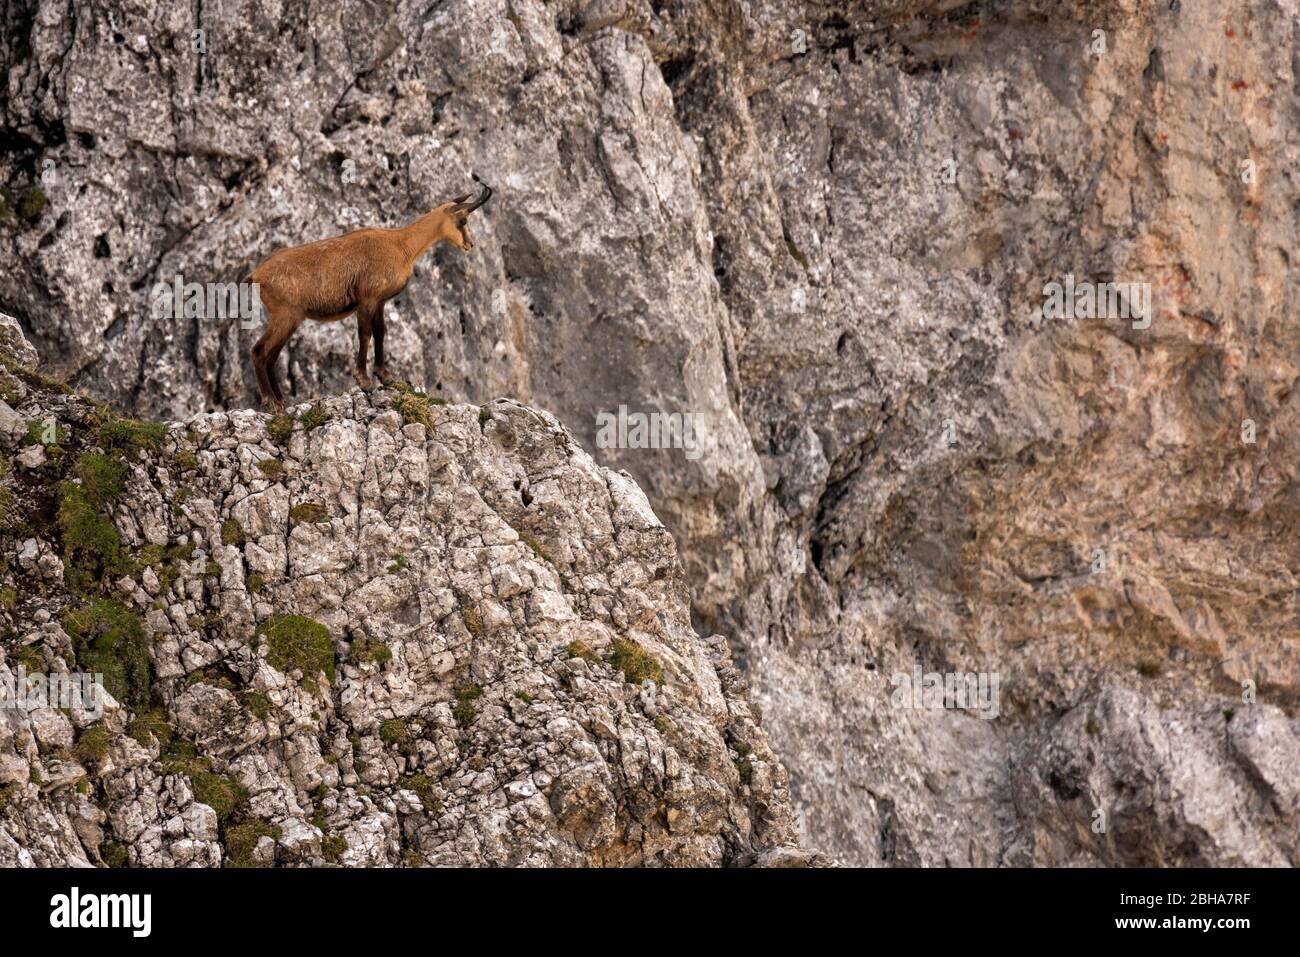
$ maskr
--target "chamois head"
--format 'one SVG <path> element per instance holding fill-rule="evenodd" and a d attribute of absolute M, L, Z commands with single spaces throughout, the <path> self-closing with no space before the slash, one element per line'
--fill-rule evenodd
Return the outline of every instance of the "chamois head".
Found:
<path fill-rule="evenodd" d="M 486 203 L 493 193 L 492 189 L 479 181 L 483 187 L 483 192 L 472 202 L 466 202 L 470 195 L 459 197 L 443 207 L 449 223 L 449 228 L 446 235 L 447 241 L 463 251 L 473 250 L 475 244 L 468 229 L 467 222 L 469 214 Z"/>

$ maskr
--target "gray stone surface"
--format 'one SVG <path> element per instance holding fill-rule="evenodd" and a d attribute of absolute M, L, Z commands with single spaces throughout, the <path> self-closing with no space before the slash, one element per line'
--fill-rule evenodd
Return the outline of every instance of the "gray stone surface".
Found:
<path fill-rule="evenodd" d="M 36 350 L 27 339 L 18 320 L 0 311 L 0 348 L 10 359 L 23 369 L 33 370 L 39 365 L 39 357 Z"/>
<path fill-rule="evenodd" d="M 0 866 L 119 863 L 151 866 L 241 864 L 446 865 L 790 865 L 820 861 L 798 850 L 785 770 L 772 754 L 722 636 L 702 640 L 691 627 L 687 590 L 673 540 L 631 478 L 599 467 L 553 417 L 506 399 L 485 407 L 428 404 L 398 392 L 344 395 L 315 408 L 327 419 L 309 426 L 252 412 L 199 414 L 167 430 L 155 449 L 123 452 L 124 487 L 105 507 L 131 560 L 92 584 L 84 551 L 57 560 L 58 538 L 38 517 L 57 495 L 62 528 L 68 485 L 86 487 L 86 463 L 110 447 L 97 408 L 79 399 L 35 388 L 21 414 L 57 418 L 68 448 L 48 466 L 65 472 L 29 481 L 0 532 L 5 552 L 20 558 L 2 574 L 4 630 L 0 677 L 93 667 L 89 641 L 102 634 L 115 642 L 114 661 L 127 661 L 131 628 L 138 629 L 153 678 L 150 695 L 121 690 L 98 721 L 87 708 L 0 709 Z M 284 614 L 316 621 L 332 676 L 258 631 Z"/>
<path fill-rule="evenodd" d="M 601 463 L 630 472 L 678 542 L 700 630 L 728 635 L 790 776 L 806 843 L 854 863 L 1297 861 L 1276 768 L 1294 766 L 1291 743 L 1210 747 L 1255 706 L 1294 737 L 1300 677 L 1295 619 L 1297 342 L 1295 332 L 1296 6 L 1289 0 L 1107 0 L 664 3 L 494 2 L 338 4 L 308 24 L 261 0 L 214 7 L 108 12 L 73 0 L 74 16 L 28 2 L 11 6 L 0 61 L 11 72 L 0 113 L 15 148 L 0 163 L 17 205 L 40 181 L 45 207 L 0 229 L 0 307 L 23 318 L 53 373 L 141 415 L 174 418 L 251 403 L 250 331 L 233 321 L 152 321 L 146 296 L 155 281 L 236 279 L 273 248 L 366 224 L 399 225 L 481 175 L 499 190 L 477 225 L 474 253 L 435 252 L 390 311 L 389 351 L 397 373 L 457 403 L 506 395 L 554 414 Z M 1171 812 L 1210 832 L 1191 846 L 1172 825 L 1153 825 L 1136 844 L 1064 837 L 1083 806 L 1051 809 L 1012 769 L 1039 767 L 1059 721 L 1132 693 L 1148 725 L 1197 724 L 1192 751 L 1217 763 Z M 927 670 L 998 673 L 1003 694 L 999 718 L 890 708 L 890 677 L 921 662 Z M 1066 277 L 1151 283 L 1154 320 L 1146 330 L 1117 319 L 1037 319 L 1045 283 Z M 619 407 L 695 411 L 708 421 L 702 453 L 595 448 L 595 413 Z M 317 325 L 289 345 L 289 378 L 299 400 L 347 391 L 353 329 Z M 1154 779 L 1185 780 L 1162 751 L 1129 754 Z M 1121 724 L 1106 740 L 1126 752 L 1139 743 Z M 193 28 L 206 29 L 207 54 L 192 52 Z"/>

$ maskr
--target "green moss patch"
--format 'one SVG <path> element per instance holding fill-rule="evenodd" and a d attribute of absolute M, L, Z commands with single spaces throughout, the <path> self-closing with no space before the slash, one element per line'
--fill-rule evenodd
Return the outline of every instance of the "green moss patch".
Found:
<path fill-rule="evenodd" d="M 213 808 L 220 820 L 228 819 L 247 799 L 247 792 L 239 783 L 229 776 L 213 772 L 210 758 L 199 756 L 193 743 L 185 740 L 176 740 L 171 742 L 162 761 L 163 774 L 188 776 L 196 800 Z"/>
<path fill-rule="evenodd" d="M 120 535 L 114 523 L 95 506 L 81 485 L 63 482 L 60 490 L 57 521 L 62 536 L 65 567 L 68 572 L 68 584 L 75 589 L 85 589 L 106 574 L 122 574 L 131 567 L 122 546 Z"/>
<path fill-rule="evenodd" d="M 172 740 L 173 732 L 163 711 L 155 709 L 135 716 L 128 726 L 127 733 L 143 747 L 149 748 L 155 741 L 163 748 Z"/>
<path fill-rule="evenodd" d="M 599 661 L 598 656 L 588 643 L 580 639 L 576 639 L 569 642 L 565 647 L 566 656 L 569 658 L 580 658 L 589 662 L 594 663 Z"/>
<path fill-rule="evenodd" d="M 51 417 L 38 419 L 28 422 L 26 432 L 21 441 L 22 446 L 39 445 L 44 446 L 48 449 L 65 444 L 69 437 L 66 427 L 61 423 Z"/>
<path fill-rule="evenodd" d="M 138 708 L 149 704 L 151 688 L 151 664 L 148 639 L 142 622 L 136 614 L 115 599 L 92 597 L 83 605 L 64 614 L 63 628 L 73 640 L 77 665 L 84 673 L 103 673 L 104 686 L 118 702 Z"/>
<path fill-rule="evenodd" d="M 31 222 L 39 218 L 47 204 L 46 194 L 38 187 L 30 190 L 26 193 L 17 207 L 17 213 L 21 219 Z"/>
<path fill-rule="evenodd" d="M 383 665 L 392 660 L 392 651 L 384 642 L 368 637 L 363 637 L 353 641 L 349 655 L 349 662 L 355 665 L 371 662 Z"/>
<path fill-rule="evenodd" d="M 213 808 L 220 820 L 229 817 L 247 798 L 247 791 L 231 777 L 212 772 L 205 767 L 200 766 L 191 770 L 189 775 L 196 800 Z"/>
<path fill-rule="evenodd" d="M 17 520 L 18 512 L 13 491 L 8 488 L 0 488 L 0 527 L 7 527 L 13 522 Z"/>
<path fill-rule="evenodd" d="M 265 720 L 270 713 L 272 706 L 269 698 L 259 692 L 253 691 L 246 691 L 240 699 L 246 709 L 260 719 Z"/>
<path fill-rule="evenodd" d="M 114 501 L 121 495 L 125 488 L 126 466 L 119 458 L 91 451 L 81 454 L 74 468 L 74 472 L 89 500 L 98 507 L 104 507 Z"/>
<path fill-rule="evenodd" d="M 282 445 L 286 443 L 292 434 L 294 426 L 294 419 L 285 413 L 278 413 L 271 418 L 267 425 L 267 434 L 275 443 Z"/>
<path fill-rule="evenodd" d="M 398 746 L 406 743 L 410 739 L 405 723 L 400 719 L 394 718 L 386 720 L 381 723 L 379 734 L 381 741 L 385 744 L 391 746 Z"/>
<path fill-rule="evenodd" d="M 267 662 L 280 671 L 301 670 L 305 678 L 323 672 L 332 683 L 335 678 L 335 660 L 332 640 L 326 628 L 310 618 L 294 615 L 280 615 L 267 620 L 257 627 L 256 634 L 264 639 L 268 647 Z"/>
<path fill-rule="evenodd" d="M 99 850 L 101 858 L 107 867 L 118 869 L 127 867 L 129 862 L 129 853 L 127 847 L 112 840 L 102 843 Z"/>
<path fill-rule="evenodd" d="M 175 562 L 188 562 L 193 558 L 193 554 L 195 547 L 193 543 L 188 541 L 184 541 L 173 546 L 168 549 L 166 554 L 168 559 Z"/>
<path fill-rule="evenodd" d="M 248 821 L 229 827 L 226 832 L 226 839 L 225 843 L 227 854 L 226 866 L 235 868 L 259 866 L 252 856 L 262 837 L 270 837 L 277 841 L 281 838 L 282 832 L 279 827 L 263 821 Z"/>
<path fill-rule="evenodd" d="M 348 848 L 347 840 L 342 835 L 327 835 L 322 841 L 322 854 L 326 861 L 333 863 L 337 863 L 341 856 Z"/>
<path fill-rule="evenodd" d="M 210 665 L 192 672 L 185 677 L 183 684 L 186 689 L 199 684 L 234 692 L 237 688 L 237 684 L 230 674 L 217 665 Z"/>
<path fill-rule="evenodd" d="M 107 757 L 110 747 L 110 736 L 108 730 L 100 721 L 83 730 L 74 747 L 74 754 L 80 762 L 101 763 Z"/>
<path fill-rule="evenodd" d="M 658 660 L 643 649 L 638 643 L 628 639 L 614 639 L 609 660 L 611 665 L 622 672 L 629 683 L 640 685 L 645 679 L 652 679 L 658 684 L 662 684 L 663 677 L 662 668 Z"/>
<path fill-rule="evenodd" d="M 519 533 L 520 540 L 531 549 L 532 552 L 540 559 L 549 563 L 552 561 L 549 554 L 539 540 L 529 534 L 523 533 Z"/>
<path fill-rule="evenodd" d="M 329 415 L 321 403 L 316 402 L 300 415 L 298 420 L 305 430 L 309 432 L 325 424 L 329 420 Z"/>
<path fill-rule="evenodd" d="M 413 791 L 418 797 L 426 811 L 433 815 L 441 811 L 441 801 L 435 796 L 435 786 L 433 782 L 426 774 L 414 774 L 403 777 L 399 783 L 399 787 Z"/>
<path fill-rule="evenodd" d="M 300 523 L 318 523 L 327 521 L 329 517 L 328 509 L 325 505 L 314 502 L 305 502 L 294 506 L 290 509 L 289 516 L 292 521 Z"/>
<path fill-rule="evenodd" d="M 22 645 L 11 652 L 12 657 L 30 674 L 44 671 L 44 661 L 39 648 L 34 645 Z"/>
<path fill-rule="evenodd" d="M 167 426 L 162 423 L 145 422 L 123 418 L 113 418 L 100 426 L 97 432 L 97 439 L 104 448 L 125 453 L 142 451 L 159 452 L 167 434 Z"/>
<path fill-rule="evenodd" d="M 460 608 L 462 619 L 467 629 L 473 637 L 480 637 L 485 631 L 484 623 L 481 614 L 471 599 L 458 591 L 456 595 Z"/>
<path fill-rule="evenodd" d="M 453 716 L 458 726 L 467 729 L 476 717 L 476 710 L 474 702 L 483 695 L 483 690 L 478 684 L 465 684 L 457 687 L 454 692 L 457 703 L 453 706 Z"/>
<path fill-rule="evenodd" d="M 70 570 L 69 584 L 76 588 L 85 588 L 106 574 L 119 575 L 132 571 L 132 560 L 123 548 L 119 532 L 107 513 L 110 505 L 121 496 L 125 487 L 126 465 L 116 457 L 92 451 L 81 455 L 72 469 L 77 481 L 67 480 L 59 484 L 57 522 L 62 536 L 65 565 Z"/>
<path fill-rule="evenodd" d="M 426 395 L 411 393 L 401 393 L 394 399 L 393 408 L 399 412 L 407 424 L 418 423 L 427 428 L 431 427 L 430 401 Z"/>

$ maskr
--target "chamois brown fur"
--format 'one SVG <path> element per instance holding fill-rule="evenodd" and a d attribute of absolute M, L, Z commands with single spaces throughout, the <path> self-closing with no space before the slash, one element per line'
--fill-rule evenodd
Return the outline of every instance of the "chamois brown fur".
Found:
<path fill-rule="evenodd" d="M 356 312 L 359 341 L 355 370 L 356 381 L 364 390 L 372 386 L 367 370 L 367 356 L 372 335 L 374 340 L 375 374 L 386 385 L 392 378 L 385 365 L 383 308 L 387 301 L 401 293 L 410 280 L 415 262 L 432 246 L 445 240 L 464 252 L 475 247 L 467 226 L 467 216 L 489 199 L 493 191 L 485 185 L 482 194 L 470 204 L 467 195 L 444 203 L 400 229 L 365 228 L 340 236 L 276 251 L 255 268 L 248 278 L 258 285 L 267 326 L 251 352 L 262 401 L 283 410 L 284 400 L 276 371 L 277 359 L 286 342 L 306 319 L 333 323 Z"/>

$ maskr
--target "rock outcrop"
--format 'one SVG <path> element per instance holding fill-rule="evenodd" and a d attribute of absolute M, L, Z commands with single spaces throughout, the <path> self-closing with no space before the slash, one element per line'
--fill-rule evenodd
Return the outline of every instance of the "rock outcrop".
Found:
<path fill-rule="evenodd" d="M 0 681 L 25 673 L 101 672 L 107 693 L 101 717 L 85 707 L 0 710 L 0 866 L 101 863 L 162 866 L 238 864 L 449 865 L 712 865 L 800 863 L 785 773 L 766 742 L 722 636 L 702 641 L 690 627 L 688 593 L 672 539 L 630 477 L 597 466 L 552 417 L 509 400 L 483 407 L 442 405 L 411 391 L 356 392 L 273 418 L 250 412 L 200 414 L 170 428 L 122 420 L 96 405 L 53 390 L 8 359 L 3 410 L 27 425 L 4 446 L 40 449 L 43 461 L 10 466 L 3 483 Z"/>
<path fill-rule="evenodd" d="M 388 352 L 402 375 L 451 401 L 485 403 L 502 394 L 551 411 L 601 463 L 630 472 L 678 542 L 700 630 L 727 634 L 786 767 L 806 842 L 856 864 L 1297 862 L 1294 745 L 1300 689 L 1297 336 L 1298 14 L 1294 0 L 870 0 L 812 4 L 781 0 L 460 0 L 438 5 L 343 1 L 308 19 L 266 0 L 168 9 L 17 0 L 0 30 L 0 110 L 9 211 L 0 224 L 0 306 L 21 318 L 54 374 L 141 417 L 177 418 L 250 404 L 249 330 L 233 319 L 153 320 L 147 299 L 155 283 L 235 280 L 270 249 L 366 224 L 398 225 L 482 175 L 499 190 L 477 224 L 475 253 L 436 252 L 390 309 Z M 595 447 L 596 413 L 619 408 L 697 412 L 707 424 L 697 458 L 678 451 Z M 923 670 L 999 676 L 1000 716 L 891 707 L 892 676 Z M 1045 283 L 1147 283 L 1153 312 L 1144 329 L 1117 318 L 1041 318 Z M 288 348 L 291 386 L 301 400 L 348 390 L 352 329 L 307 327 Z"/>

